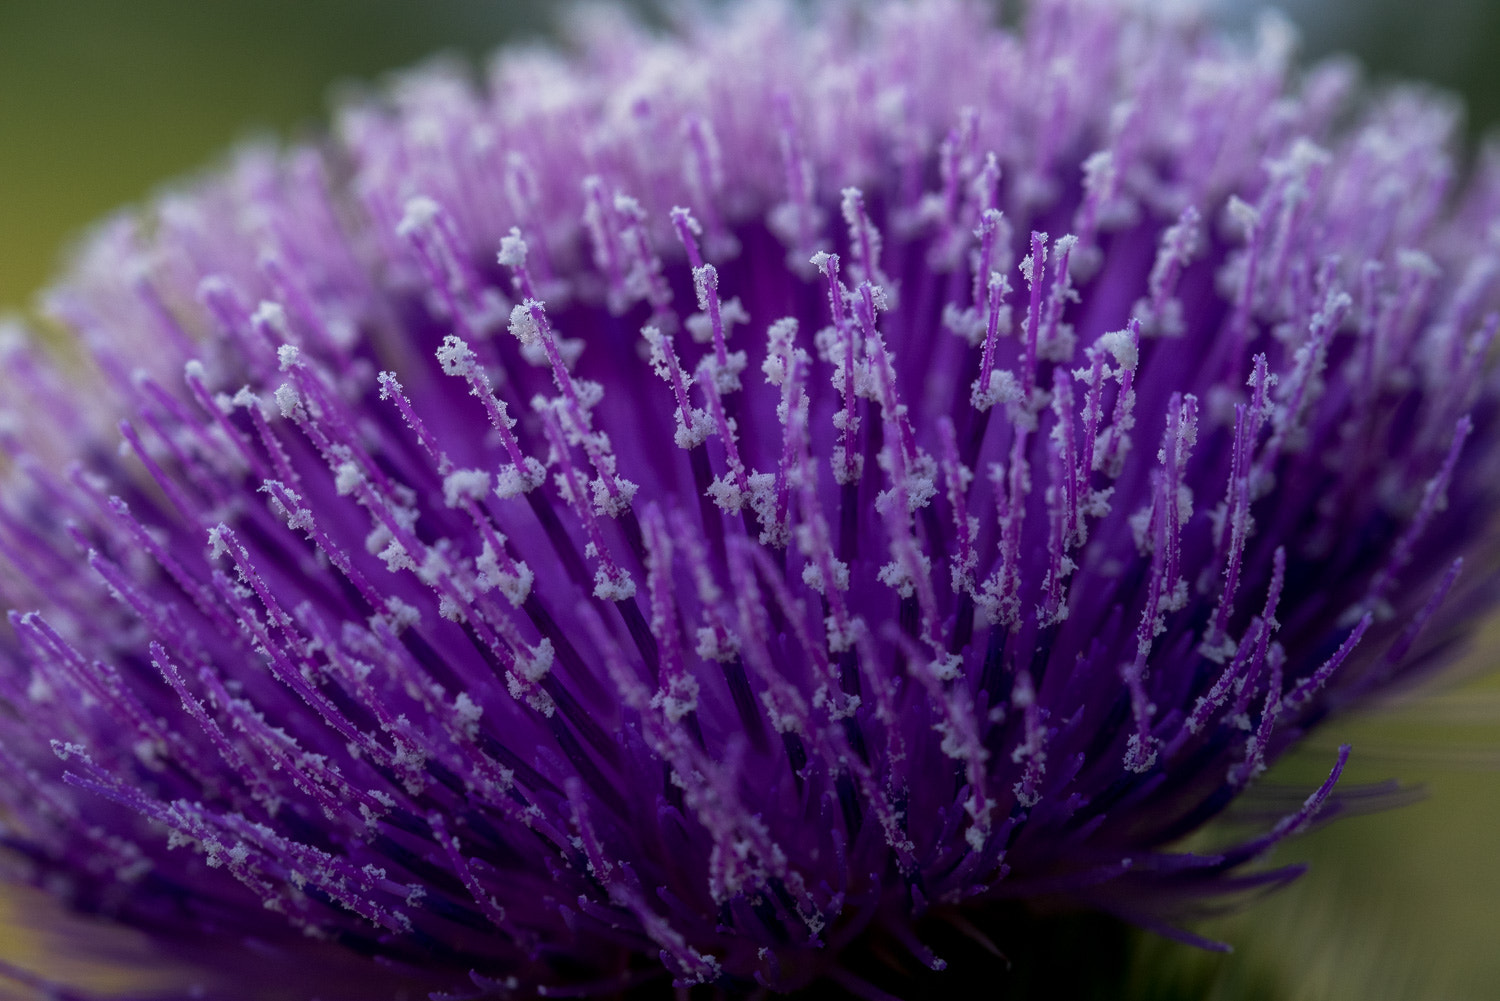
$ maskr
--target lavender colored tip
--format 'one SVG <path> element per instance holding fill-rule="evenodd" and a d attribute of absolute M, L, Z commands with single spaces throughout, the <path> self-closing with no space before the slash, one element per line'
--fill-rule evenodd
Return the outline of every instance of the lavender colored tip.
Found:
<path fill-rule="evenodd" d="M 148 935 L 164 955 L 219 970 L 229 997 L 307 973 L 308 996 L 374 998 L 420 989 L 454 997 L 609 996 L 707 985 L 723 997 L 837 987 L 867 998 L 913 995 L 916 976 L 971 976 L 933 948 L 943 927 L 982 939 L 986 916 L 1009 906 L 1081 907 L 1178 936 L 1199 905 L 1288 875 L 1253 863 L 1335 806 L 1346 747 L 1300 810 L 1211 856 L 1178 848 L 1324 716 L 1428 670 L 1484 605 L 1497 562 L 1484 543 L 1500 481 L 1494 341 L 1500 296 L 1500 157 L 1490 151 L 1460 187 L 1450 106 L 1414 93 L 1361 94 L 1343 65 L 1293 72 L 1284 31 L 1225 41 L 1191 15 L 1081 0 L 1034 0 L 1019 32 L 998 27 L 982 3 L 884 3 L 807 17 L 780 2 L 685 18 L 666 39 L 615 21 L 583 31 L 581 54 L 502 53 L 481 85 L 434 69 L 405 76 L 378 102 L 345 108 L 327 144 L 241 153 L 220 173 L 101 227 L 47 303 L 81 358 L 56 363 L 21 336 L 4 337 L 0 599 L 15 611 L 0 636 L 0 796 L 10 877 Z"/>

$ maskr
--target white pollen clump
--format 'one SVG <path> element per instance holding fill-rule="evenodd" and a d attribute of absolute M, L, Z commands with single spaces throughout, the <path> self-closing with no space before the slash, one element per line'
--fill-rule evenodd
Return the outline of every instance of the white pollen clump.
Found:
<path fill-rule="evenodd" d="M 691 411 L 692 427 L 688 426 L 681 411 L 675 412 L 676 428 L 674 435 L 674 443 L 681 449 L 690 450 L 702 444 L 707 440 L 713 430 L 712 419 L 706 410 L 694 407 Z"/>
<path fill-rule="evenodd" d="M 224 537 L 226 526 L 221 524 L 208 529 L 209 560 L 216 560 L 229 552 Z"/>
<path fill-rule="evenodd" d="M 234 407 L 249 409 L 255 408 L 261 411 L 263 415 L 268 415 L 262 404 L 261 398 L 246 386 L 242 386 L 230 400 L 230 404 Z"/>
<path fill-rule="evenodd" d="M 387 568 L 390 572 L 395 573 L 402 569 L 409 569 L 415 572 L 418 568 L 416 564 L 402 543 L 392 538 L 388 544 L 377 556 L 386 563 Z"/>
<path fill-rule="evenodd" d="M 383 626 L 393 636 L 398 636 L 408 628 L 419 623 L 421 619 L 420 612 L 413 606 L 402 601 L 391 595 L 385 602 L 386 612 L 373 614 L 367 619 L 372 632 Z"/>
<path fill-rule="evenodd" d="M 966 745 L 964 737 L 957 727 L 949 719 L 940 719 L 932 725 L 932 729 L 941 736 L 940 749 L 944 755 L 954 760 L 961 761 L 967 760 L 970 755 L 970 750 Z M 981 757 L 987 757 L 987 751 L 981 750 Z"/>
<path fill-rule="evenodd" d="M 731 475 L 716 476 L 705 492 L 719 508 L 732 516 L 737 515 L 751 501 L 751 493 L 740 488 Z"/>
<path fill-rule="evenodd" d="M 861 617 L 851 616 L 844 626 L 840 627 L 836 616 L 830 615 L 825 619 L 828 647 L 831 653 L 841 653 L 853 648 L 865 631 L 865 626 Z"/>
<path fill-rule="evenodd" d="M 826 712 L 830 721 L 834 722 L 854 717 L 863 703 L 859 695 L 850 695 L 826 685 L 821 685 L 815 690 L 813 698 L 813 706 Z"/>
<path fill-rule="evenodd" d="M 788 374 L 786 356 L 779 354 L 769 354 L 762 362 L 761 370 L 769 384 L 779 386 L 784 382 Z"/>
<path fill-rule="evenodd" d="M 976 308 L 962 308 L 951 302 L 945 305 L 942 317 L 943 326 L 966 341 L 972 347 L 978 347 L 983 344 L 987 331 L 985 316 Z M 1009 334 L 1009 309 L 1007 305 L 1002 321 L 1003 334 Z"/>
<path fill-rule="evenodd" d="M 499 499 L 507 499 L 527 493 L 545 480 L 545 470 L 540 461 L 532 457 L 527 457 L 523 460 L 525 468 L 519 468 L 514 464 L 508 464 L 500 469 L 495 476 L 494 492 Z"/>
<path fill-rule="evenodd" d="M 477 368 L 475 357 L 469 345 L 462 339 L 454 335 L 448 335 L 436 352 L 436 357 L 444 373 L 450 376 L 471 376 Z"/>
<path fill-rule="evenodd" d="M 972 385 L 970 403 L 976 410 L 985 411 L 999 404 L 1015 404 L 1021 402 L 1024 396 L 1021 386 L 1013 373 L 1006 369 L 995 368 L 991 372 L 987 385 L 981 385 L 982 380 L 976 379 Z"/>
<path fill-rule="evenodd" d="M 309 508 L 299 507 L 289 510 L 277 502 L 281 508 L 288 528 L 294 531 L 300 531 L 306 533 L 311 533 L 314 527 L 313 513 Z"/>
<path fill-rule="evenodd" d="M 692 314 L 684 321 L 684 325 L 694 342 L 702 344 L 713 340 L 713 333 L 711 319 L 707 314 L 699 312 Z"/>
<path fill-rule="evenodd" d="M 397 227 L 397 235 L 406 238 L 421 230 L 429 228 L 442 210 L 437 202 L 426 196 L 414 196 L 405 203 L 403 216 Z"/>
<path fill-rule="evenodd" d="M 807 712 L 800 693 L 789 687 L 772 687 L 761 693 L 761 700 L 765 708 L 767 720 L 776 732 L 782 734 L 802 734 L 802 720 L 806 718 Z"/>
<path fill-rule="evenodd" d="M 379 386 L 379 398 L 384 402 L 403 392 L 403 386 L 392 371 L 381 371 L 376 378 Z"/>
<path fill-rule="evenodd" d="M 297 346 L 290 344 L 283 344 L 277 348 L 278 361 L 280 370 L 284 372 L 292 368 L 299 367 L 303 364 L 300 350 Z"/>
<path fill-rule="evenodd" d="M 656 375 L 665 380 L 671 377 L 671 363 L 674 353 L 667 338 L 658 327 L 652 324 L 647 324 L 641 328 L 641 335 L 649 350 L 648 359 Z"/>
<path fill-rule="evenodd" d="M 261 301 L 251 318 L 252 324 L 258 328 L 265 328 L 272 331 L 284 340 L 290 340 L 290 331 L 284 308 L 280 304 L 270 301 Z"/>
<path fill-rule="evenodd" d="M 821 594 L 825 593 L 826 582 L 823 570 L 817 562 L 809 562 L 803 567 L 802 578 L 806 585 Z M 848 591 L 850 579 L 848 564 L 835 558 L 830 558 L 832 576 L 834 588 L 839 591 Z"/>
<path fill-rule="evenodd" d="M 666 689 L 656 693 L 651 700 L 651 706 L 661 711 L 671 723 L 677 723 L 685 716 L 697 709 L 700 686 L 696 678 L 688 674 L 671 678 Z"/>
<path fill-rule="evenodd" d="M 598 599 L 612 601 L 623 601 L 633 596 L 636 592 L 636 584 L 627 572 L 617 569 L 613 577 L 602 565 L 596 570 L 593 594 Z"/>
<path fill-rule="evenodd" d="M 521 656 L 516 659 L 516 671 L 532 685 L 540 683 L 549 673 L 555 660 L 555 652 L 550 640 L 543 637 L 531 651 L 529 656 Z"/>
<path fill-rule="evenodd" d="M 610 484 L 602 475 L 590 481 L 592 499 L 596 512 L 615 519 L 629 510 L 631 501 L 638 490 L 638 485 L 631 481 L 618 477 L 613 477 L 614 493 L 610 493 Z"/>
<path fill-rule="evenodd" d="M 925 453 L 919 453 L 917 459 L 907 470 L 901 482 L 901 492 L 892 487 L 877 494 L 875 504 L 877 511 L 883 515 L 887 513 L 890 505 L 900 496 L 904 495 L 909 513 L 914 513 L 927 506 L 937 493 L 936 478 L 937 474 L 935 461 Z M 881 453 L 881 466 L 887 468 L 891 465 L 887 449 Z"/>
<path fill-rule="evenodd" d="M 498 262 L 502 267 L 517 268 L 525 265 L 528 254 L 528 245 L 521 235 L 519 228 L 513 226 L 508 235 L 502 237 L 498 258 Z"/>
<path fill-rule="evenodd" d="M 384 523 L 377 523 L 366 536 L 365 543 L 365 550 L 372 555 L 377 554 L 387 546 L 394 535 Z"/>
<path fill-rule="evenodd" d="M 1150 504 L 1129 515 L 1128 522 L 1131 529 L 1138 552 L 1142 555 L 1150 555 L 1154 550 L 1154 541 L 1150 532 L 1153 513 L 1153 508 Z"/>
<path fill-rule="evenodd" d="M 38 704 L 47 704 L 53 700 L 54 692 L 52 688 L 41 674 L 33 672 L 26 690 L 27 697 L 31 701 Z"/>
<path fill-rule="evenodd" d="M 335 484 L 337 493 L 343 497 L 356 491 L 364 482 L 364 475 L 357 464 L 352 461 L 347 461 L 340 464 L 336 471 Z"/>
<path fill-rule="evenodd" d="M 444 480 L 444 494 L 446 506 L 451 508 L 458 507 L 464 500 L 481 501 L 490 490 L 490 477 L 486 471 L 474 469 L 452 471 Z"/>
<path fill-rule="evenodd" d="M 762 365 L 762 370 L 771 384 L 780 386 L 788 374 L 787 361 L 798 349 L 796 343 L 799 330 L 799 323 L 795 317 L 784 317 L 771 324 L 767 331 L 767 356 Z"/>
<path fill-rule="evenodd" d="M 961 655 L 957 653 L 951 653 L 929 662 L 928 671 L 939 682 L 948 682 L 957 679 L 962 673 L 963 664 Z"/>
<path fill-rule="evenodd" d="M 422 582 L 430 586 L 435 586 L 452 574 L 452 565 L 443 552 L 436 546 L 429 547 L 417 572 Z"/>
<path fill-rule="evenodd" d="M 529 595 L 534 579 L 534 572 L 523 562 L 514 563 L 515 573 L 509 573 L 501 569 L 498 556 L 487 540 L 482 552 L 476 559 L 475 563 L 478 573 L 474 585 L 483 593 L 497 588 L 516 608 L 524 603 Z"/>
<path fill-rule="evenodd" d="M 1119 365 L 1128 370 L 1134 370 L 1138 363 L 1138 346 L 1127 330 L 1121 330 L 1103 334 L 1097 342 L 1099 346 L 1111 354 Z"/>
<path fill-rule="evenodd" d="M 586 412 L 596 407 L 603 398 L 604 388 L 602 384 L 594 380 L 576 379 L 573 382 L 573 389 L 580 408 Z M 602 431 L 595 436 L 600 443 L 602 452 L 608 452 L 608 438 Z M 572 422 L 565 408 L 560 408 L 558 412 L 566 430 Z"/>
<path fill-rule="evenodd" d="M 154 772 L 160 772 L 164 766 L 163 757 L 167 750 L 166 744 L 158 740 L 143 738 L 132 743 L 132 750 L 138 761 L 147 769 Z"/>
<path fill-rule="evenodd" d="M 695 651 L 702 659 L 727 663 L 736 660 L 739 655 L 739 640 L 733 634 L 723 633 L 719 630 L 709 626 L 698 627 L 696 634 L 697 643 Z"/>
<path fill-rule="evenodd" d="M 1128 739 L 1125 760 L 1126 767 L 1135 773 L 1143 773 L 1150 770 L 1156 761 L 1157 753 L 1154 743 L 1154 737 L 1143 742 L 1141 734 L 1131 734 Z"/>
<path fill-rule="evenodd" d="M 716 293 L 718 286 L 718 278 L 717 271 L 712 264 L 706 264 L 692 270 L 696 299 L 699 309 L 706 312 L 709 307 L 709 293 L 711 287 Z"/>
<path fill-rule="evenodd" d="M 496 585 L 501 592 L 514 607 L 519 607 L 528 599 L 534 579 L 534 573 L 524 561 L 515 563 L 516 573 L 512 575 L 508 574 L 500 574 L 496 579 Z"/>
<path fill-rule="evenodd" d="M 778 497 L 776 489 L 776 474 L 768 472 L 756 472 L 747 477 L 751 492 L 751 506 L 758 516 L 762 528 L 759 538 L 761 544 L 785 549 L 791 538 L 790 528 L 785 519 L 778 519 L 776 510 Z"/>
<path fill-rule="evenodd" d="M 749 324 L 750 316 L 738 296 L 720 302 L 720 318 L 723 335 L 726 341 L 730 338 L 735 324 Z M 713 331 L 711 319 L 706 312 L 697 312 L 688 317 L 683 323 L 696 343 L 707 343 L 713 340 Z"/>
<path fill-rule="evenodd" d="M 931 559 L 927 554 L 918 552 L 915 557 L 919 565 L 916 569 L 916 575 L 906 560 L 900 558 L 894 559 L 880 568 L 877 576 L 880 581 L 896 590 L 902 598 L 911 598 L 915 592 L 915 575 L 929 576 L 931 569 Z"/>
<path fill-rule="evenodd" d="M 1179 484 L 1176 497 L 1179 523 L 1184 525 L 1191 519 L 1193 511 L 1193 490 L 1186 484 Z"/>
<path fill-rule="evenodd" d="M 692 234 L 701 238 L 704 232 L 702 224 L 686 207 L 679 205 L 674 205 L 670 213 L 674 221 L 680 220 L 684 222 Z"/>
<path fill-rule="evenodd" d="M 717 363 L 716 357 L 712 354 L 707 355 L 700 363 L 697 370 L 697 379 L 712 378 L 716 389 L 723 396 L 741 389 L 741 374 L 747 366 L 748 361 L 746 351 L 742 351 L 727 352 L 725 362 L 722 366 Z"/>
<path fill-rule="evenodd" d="M 284 418 L 300 422 L 304 416 L 300 394 L 290 383 L 284 383 L 277 388 L 274 395 L 281 414 Z"/>
<path fill-rule="evenodd" d="M 471 740 L 477 738 L 479 722 L 483 712 L 483 708 L 474 702 L 467 692 L 460 692 L 456 697 L 453 711 L 455 719 L 461 731 Z"/>
<path fill-rule="evenodd" d="M 1237 195 L 1230 195 L 1225 208 L 1225 215 L 1244 238 L 1248 239 L 1254 232 L 1259 223 L 1260 215 L 1259 210 L 1249 203 L 1243 200 Z"/>
<path fill-rule="evenodd" d="M 586 346 L 585 340 L 581 338 L 569 338 L 559 337 L 553 334 L 552 345 L 561 359 L 565 369 L 572 371 Z M 523 359 L 533 366 L 546 368 L 551 366 L 551 360 L 540 341 L 530 345 L 522 345 L 521 352 Z"/>
<path fill-rule="evenodd" d="M 553 483 L 563 501 L 571 506 L 579 503 L 582 499 L 576 491 L 573 477 L 560 473 L 553 475 Z M 591 541 L 585 548 L 585 553 L 592 558 L 598 554 Z M 556 461 L 550 455 L 548 461 Z"/>
<path fill-rule="evenodd" d="M 351 660 L 348 666 L 349 673 L 358 681 L 364 682 L 374 670 L 374 665 L 365 661 Z M 360 755 L 357 747 L 351 747 L 350 753 L 356 757 Z"/>
<path fill-rule="evenodd" d="M 1175 612 L 1186 606 L 1188 595 L 1187 583 L 1185 579 L 1179 578 L 1172 587 L 1160 596 L 1158 603 L 1158 610 L 1162 613 Z M 1154 634 L 1160 634 L 1165 628 L 1164 624 L 1158 624 Z"/>
<path fill-rule="evenodd" d="M 1037 263 L 1034 255 L 1028 254 L 1023 260 L 1019 267 L 1023 276 L 1028 283 L 1032 283 L 1035 279 L 1035 270 Z M 1041 263 L 1045 267 L 1046 259 L 1046 250 L 1047 234 L 1041 234 L 1042 253 L 1041 251 Z"/>
<path fill-rule="evenodd" d="M 841 444 L 833 446 L 830 458 L 830 465 L 835 479 L 839 484 L 844 485 L 860 481 L 863 475 L 864 465 L 864 455 L 856 452 L 852 454 Z M 841 411 L 834 415 L 836 425 L 843 422 L 838 420 L 846 415 Z"/>
<path fill-rule="evenodd" d="M 484 543 L 484 549 L 474 559 L 474 568 L 478 573 L 474 580 L 474 585 L 481 591 L 491 591 L 495 585 L 495 580 L 501 573 L 499 566 L 499 555 L 495 551 L 495 547 L 486 539 Z M 503 543 L 506 537 L 502 536 L 498 538 Z"/>
<path fill-rule="evenodd" d="M 481 554 L 475 560 L 475 566 L 478 573 L 476 580 L 476 585 L 481 592 L 487 592 L 495 587 L 494 579 L 501 574 L 498 556 L 490 542 L 485 540 Z"/>
<path fill-rule="evenodd" d="M 542 344 L 540 329 L 532 310 L 532 306 L 539 305 L 533 300 L 529 300 L 513 307 L 509 323 L 509 333 L 519 341 L 523 348 L 536 347 L 540 348 Z"/>
<path fill-rule="evenodd" d="M 92 762 L 84 745 L 52 739 L 50 743 L 51 748 L 60 761 L 66 762 L 75 757 L 85 762 Z"/>

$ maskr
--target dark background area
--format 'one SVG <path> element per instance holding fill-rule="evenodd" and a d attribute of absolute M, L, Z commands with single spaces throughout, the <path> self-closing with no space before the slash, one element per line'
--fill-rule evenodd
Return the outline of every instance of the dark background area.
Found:
<path fill-rule="evenodd" d="M 1496 70 L 1500 49 L 1500 4 L 1493 0 L 1279 0 L 1279 5 L 1303 31 L 1305 50 L 1314 56 L 1337 50 L 1357 55 L 1376 80 L 1420 79 L 1463 95 L 1468 107 L 1471 135 L 1500 124 L 1500 70 Z M 1220 7 L 1237 11 L 1265 4 L 1240 0 L 1219 0 Z"/>

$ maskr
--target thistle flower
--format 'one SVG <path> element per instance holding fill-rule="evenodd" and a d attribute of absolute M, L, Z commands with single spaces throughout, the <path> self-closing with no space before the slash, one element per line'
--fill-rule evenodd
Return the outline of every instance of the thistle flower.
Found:
<path fill-rule="evenodd" d="M 1329 810 L 1347 747 L 1303 805 L 1252 839 L 1206 856 L 1173 847 L 1222 810 L 1319 719 L 1434 665 L 1486 598 L 1494 559 L 1484 545 L 1497 482 L 1495 336 L 1500 171 L 1493 156 L 1457 186 L 1451 107 L 1417 92 L 1363 97 L 1345 64 L 1292 73 L 1287 34 L 1272 22 L 1250 46 L 1217 38 L 1194 17 L 1103 3 L 1037 0 L 1017 34 L 963 2 L 840 8 L 808 20 L 779 3 L 686 20 L 666 39 L 605 16 L 582 35 L 582 54 L 503 53 L 482 86 L 440 69 L 405 76 L 381 99 L 346 109 L 326 144 L 241 154 L 227 169 L 99 230 L 47 303 L 86 356 L 57 370 L 21 337 L 6 340 L 7 469 L 0 523 L 11 630 L 0 639 L 0 751 L 12 875 L 150 935 L 163 951 L 215 962 L 252 994 L 265 956 L 311 971 L 344 956 L 337 992 L 367 999 L 409 984 L 493 998 L 711 985 L 728 994 L 832 982 L 880 998 L 856 957 L 878 939 L 894 966 L 941 968 L 933 927 L 971 934 L 1005 902 L 1093 909 L 1172 934 L 1197 903 L 1289 877 L 1246 866 Z"/>

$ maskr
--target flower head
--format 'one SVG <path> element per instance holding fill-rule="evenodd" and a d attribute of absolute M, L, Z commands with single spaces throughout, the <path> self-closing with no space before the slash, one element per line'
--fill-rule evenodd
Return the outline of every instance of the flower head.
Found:
<path fill-rule="evenodd" d="M 597 22 L 582 55 L 502 54 L 481 87 L 442 70 L 403 77 L 382 101 L 346 109 L 327 144 L 241 154 L 228 169 L 100 230 L 48 304 L 87 352 L 87 372 L 59 376 L 22 340 L 6 341 L 7 471 L 0 522 L 12 630 L 0 640 L 0 736 L 8 842 L 23 877 L 182 949 L 347 954 L 360 998 L 389 974 L 493 996 L 620 991 L 640 983 L 793 990 L 827 977 L 867 991 L 844 959 L 875 934 L 936 970 L 922 922 L 963 924 L 1001 901 L 1068 903 L 1167 930 L 1198 899 L 1285 877 L 1242 868 L 1326 810 L 1348 749 L 1303 806 L 1254 839 L 1209 856 L 1174 850 L 1321 717 L 1428 666 L 1484 597 L 1493 560 L 1479 546 L 1495 500 L 1497 383 L 1493 372 L 1500 177 L 1491 160 L 1458 189 L 1448 105 L 1406 92 L 1365 100 L 1342 65 L 1293 75 L 1282 30 L 1236 47 L 1188 17 L 1081 0 L 1037 0 L 1018 34 L 963 2 L 849 7 L 807 21 L 778 3 L 687 21 L 668 39 Z"/>

